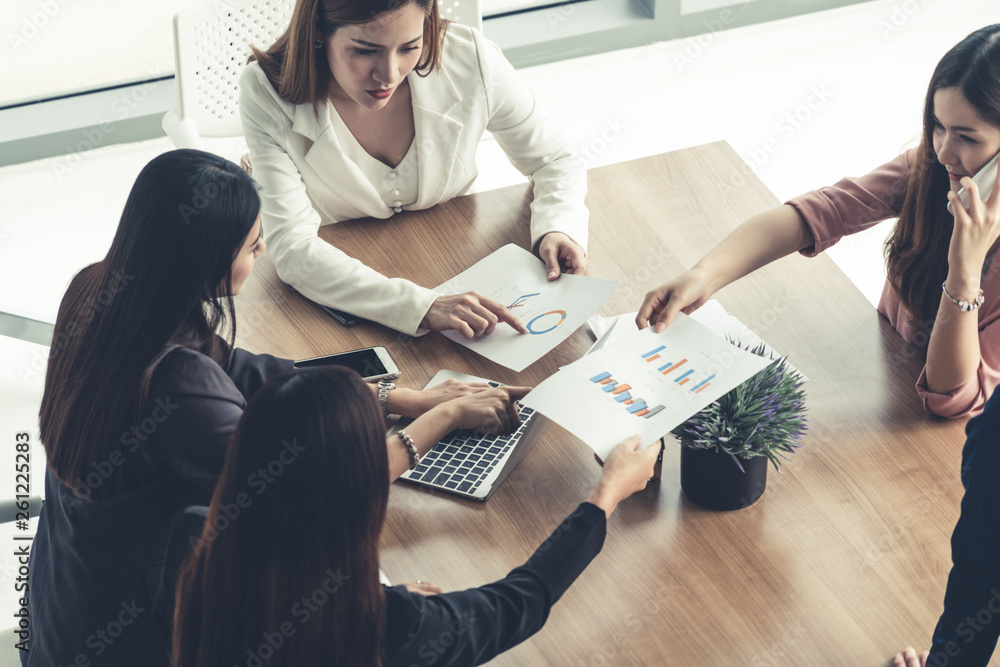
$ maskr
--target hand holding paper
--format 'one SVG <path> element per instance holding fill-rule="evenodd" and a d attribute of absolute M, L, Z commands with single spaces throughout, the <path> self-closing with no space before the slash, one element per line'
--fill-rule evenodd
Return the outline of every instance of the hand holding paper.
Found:
<path fill-rule="evenodd" d="M 631 332 L 617 341 L 565 367 L 542 383 L 523 400 L 523 404 L 540 412 L 586 442 L 604 459 L 625 434 L 639 432 L 644 446 L 662 437 L 678 425 L 765 367 L 770 361 L 734 346 L 685 315 L 679 313 L 672 327 L 659 334 L 651 328 Z"/>

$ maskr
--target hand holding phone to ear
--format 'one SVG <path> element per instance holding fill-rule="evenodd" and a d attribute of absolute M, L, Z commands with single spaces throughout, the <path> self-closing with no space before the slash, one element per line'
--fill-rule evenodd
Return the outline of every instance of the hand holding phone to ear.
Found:
<path fill-rule="evenodd" d="M 974 178 L 964 177 L 960 182 L 962 189 L 957 193 L 948 191 L 949 208 L 954 216 L 954 228 L 950 242 L 948 258 L 949 264 L 948 285 L 956 290 L 978 292 L 980 276 L 985 259 L 1000 235 L 1000 173 L 997 169 L 997 157 L 994 157 Z"/>

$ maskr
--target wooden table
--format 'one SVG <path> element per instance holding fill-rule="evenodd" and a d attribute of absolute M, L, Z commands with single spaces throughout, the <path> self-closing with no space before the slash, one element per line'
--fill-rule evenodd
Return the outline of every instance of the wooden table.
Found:
<path fill-rule="evenodd" d="M 922 413 L 913 385 L 922 363 L 828 258 L 792 257 L 765 268 L 716 295 L 724 305 L 807 374 L 810 430 L 802 449 L 779 475 L 770 470 L 767 491 L 758 503 L 738 512 L 720 513 L 699 509 L 680 493 L 679 447 L 669 441 L 661 481 L 623 503 L 610 521 L 604 550 L 555 608 L 542 632 L 491 663 L 497 665 L 752 665 L 880 665 L 907 644 L 926 648 L 941 610 L 950 557 L 949 541 L 962 495 L 959 473 L 964 421 L 942 421 Z M 744 219 L 779 203 L 726 143 L 722 142 L 591 170 L 588 203 L 591 212 L 590 275 L 623 281 L 601 312 L 608 315 L 636 310 L 647 290 L 685 270 Z M 399 483 L 393 486 L 382 548 L 383 568 L 394 581 L 430 580 L 451 591 L 497 580 L 522 561 L 588 493 L 600 472 L 589 447 L 554 425 L 487 504 L 466 501 Z M 440 367 L 532 386 L 584 353 L 593 340 L 584 327 L 522 374 L 507 370 L 435 334 L 414 339 L 371 323 L 346 330 L 277 279 L 270 261 L 262 260 L 238 302 L 239 342 L 248 349 L 299 358 L 377 344 L 386 346 L 403 370 L 400 384 L 420 388 Z M 437 286 L 507 242 L 528 245 L 529 186 L 517 186 L 456 199 L 426 211 L 399 214 L 390 221 L 367 220 L 324 227 L 321 236 L 381 272 Z"/>

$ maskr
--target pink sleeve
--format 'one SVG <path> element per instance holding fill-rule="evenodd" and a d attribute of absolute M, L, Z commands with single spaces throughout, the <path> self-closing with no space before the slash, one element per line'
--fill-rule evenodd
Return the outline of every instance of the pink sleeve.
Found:
<path fill-rule="evenodd" d="M 1000 381 L 1000 321 L 995 321 L 979 331 L 981 358 L 979 366 L 974 377 L 961 386 L 949 393 L 945 394 L 931 392 L 926 386 L 926 368 L 923 369 L 916 383 L 916 389 L 925 411 L 945 418 L 956 418 L 979 415 Z"/>
<path fill-rule="evenodd" d="M 804 256 L 814 256 L 835 244 L 844 236 L 866 229 L 883 220 L 898 216 L 903 202 L 910 165 L 913 160 L 915 150 L 910 150 L 864 176 L 843 178 L 834 185 L 812 191 L 786 202 L 795 208 L 812 231 L 816 244 L 800 251 Z"/>

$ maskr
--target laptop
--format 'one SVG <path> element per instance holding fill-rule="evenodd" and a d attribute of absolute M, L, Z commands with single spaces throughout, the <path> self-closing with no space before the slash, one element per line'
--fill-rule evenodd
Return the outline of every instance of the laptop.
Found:
<path fill-rule="evenodd" d="M 531 449 L 552 422 L 529 408 L 521 406 L 519 414 L 522 423 L 515 432 L 507 435 L 494 435 L 478 430 L 455 430 L 445 436 L 421 458 L 417 467 L 404 473 L 401 477 L 405 481 L 479 501 L 488 499 Z M 451 378 L 461 382 L 487 383 L 495 387 L 502 386 L 495 382 L 449 370 L 440 370 L 424 388 L 429 388 Z M 391 436 L 406 425 L 402 421 L 389 430 L 387 435 Z"/>
<path fill-rule="evenodd" d="M 422 457 L 417 467 L 404 473 L 400 478 L 408 482 L 478 501 L 485 501 L 491 496 L 531 449 L 552 422 L 528 407 L 521 406 L 519 414 L 522 424 L 514 433 L 507 435 L 493 435 L 477 430 L 458 430 L 450 432 Z M 483 382 L 499 388 L 499 383 L 449 370 L 441 370 L 426 384 L 425 389 L 451 378 L 461 382 Z M 587 354 L 602 348 L 614 329 L 614 325 L 588 350 Z M 396 423 L 386 435 L 390 438 L 409 421 Z"/>

